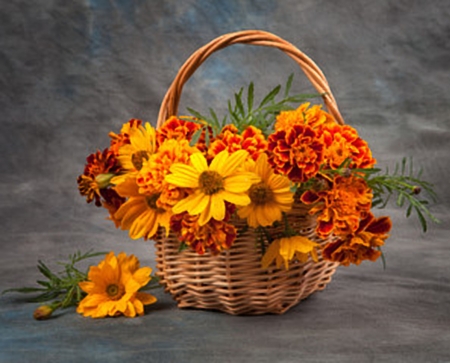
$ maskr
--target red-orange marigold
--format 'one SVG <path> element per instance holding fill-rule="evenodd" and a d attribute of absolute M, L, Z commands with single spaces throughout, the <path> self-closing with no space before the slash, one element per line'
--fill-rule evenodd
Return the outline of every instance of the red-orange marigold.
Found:
<path fill-rule="evenodd" d="M 227 218 L 223 221 L 218 221 L 212 218 L 205 225 L 201 226 L 198 223 L 199 215 L 194 216 L 190 215 L 186 212 L 172 216 L 170 228 L 177 234 L 179 240 L 187 245 L 201 255 L 208 251 L 214 254 L 218 254 L 224 249 L 229 249 L 232 245 L 237 235 L 237 230 L 233 225 L 226 222 Z"/>
<path fill-rule="evenodd" d="M 346 125 L 331 124 L 329 125 L 325 125 L 322 129 L 322 137 L 326 146 L 325 151 L 325 158 L 327 165 L 333 169 L 337 169 L 347 159 L 351 159 L 350 168 L 371 168 L 376 162 L 366 141 L 359 137 L 357 131 L 353 127 Z"/>
<path fill-rule="evenodd" d="M 173 116 L 163 123 L 163 125 L 156 130 L 156 140 L 160 146 L 164 141 L 168 139 L 181 140 L 190 140 L 195 132 L 201 128 L 200 124 L 195 122 L 182 120 L 176 117 L 177 116 Z"/>
<path fill-rule="evenodd" d="M 277 173 L 285 175 L 293 182 L 304 182 L 316 175 L 324 159 L 324 145 L 319 133 L 306 125 L 297 124 L 286 130 L 276 131 L 268 137 L 268 148 L 269 162 L 275 171 Z"/>
<path fill-rule="evenodd" d="M 353 176 L 348 177 L 336 176 L 329 187 L 319 191 L 309 190 L 303 193 L 300 199 L 303 203 L 308 205 L 313 204 L 309 214 L 317 214 L 317 219 L 318 223 L 316 229 L 319 236 L 324 237 L 328 236 L 332 232 L 337 235 L 344 235 L 355 232 L 358 228 L 361 218 L 365 218 L 370 211 L 373 194 L 364 179 Z"/>
<path fill-rule="evenodd" d="M 358 229 L 353 233 L 342 237 L 336 241 L 329 243 L 323 248 L 322 255 L 327 260 L 338 262 L 343 265 L 347 266 L 352 263 L 358 265 L 364 260 L 375 261 L 381 254 L 379 247 L 383 246 L 385 241 L 388 237 L 388 233 L 391 229 L 392 223 L 389 217 L 385 217 L 375 218 L 370 212 L 360 223 Z"/>
<path fill-rule="evenodd" d="M 228 150 L 229 153 L 233 153 L 238 150 L 244 149 L 249 153 L 252 159 L 256 161 L 261 153 L 263 153 L 267 148 L 267 142 L 265 137 L 261 130 L 253 126 L 248 127 L 239 135 L 238 130 L 234 125 L 229 124 L 224 127 L 221 132 L 210 145 L 208 151 L 208 157 L 211 159 L 223 150 Z"/>

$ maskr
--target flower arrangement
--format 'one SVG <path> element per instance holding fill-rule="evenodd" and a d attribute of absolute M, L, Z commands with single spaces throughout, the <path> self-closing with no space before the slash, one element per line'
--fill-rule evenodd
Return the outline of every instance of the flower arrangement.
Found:
<path fill-rule="evenodd" d="M 195 52 L 182 67 L 163 100 L 156 129 L 150 123 L 131 118 L 117 133 L 109 132 L 109 146 L 88 156 L 84 171 L 77 179 L 79 192 L 89 202 L 106 209 L 115 227 L 128 231 L 131 239 L 155 239 L 157 250 L 158 278 L 152 278 L 150 267 L 140 267 L 137 257 L 111 252 L 97 265 L 84 274 L 74 264 L 99 253 L 76 254 L 70 257 L 62 272 L 55 274 L 41 261 L 37 268 L 49 281 L 38 281 L 40 287 L 13 289 L 7 291 L 41 294 L 32 300 L 40 302 L 54 301 L 35 310 L 35 319 L 48 318 L 56 309 L 75 306 L 80 314 L 94 318 L 121 315 L 132 317 L 144 314 L 144 306 L 155 302 L 156 298 L 144 291 L 160 281 L 181 306 L 216 309 L 235 314 L 282 313 L 312 293 L 324 288 L 337 265 L 358 265 L 363 261 L 384 260 L 381 250 L 393 225 L 389 216 L 377 216 L 374 209 L 385 207 L 393 196 L 398 207 L 406 207 L 406 216 L 416 213 L 423 229 L 427 231 L 427 219 L 438 222 L 428 209 L 428 199 L 436 198 L 431 184 L 422 179 L 422 172 L 415 173 L 411 159 L 403 159 L 392 172 L 381 173 L 367 143 L 353 127 L 344 124 L 323 74 L 314 62 L 291 44 L 267 32 L 249 30 L 225 35 L 214 40 Z M 190 116 L 175 116 L 182 85 L 203 61 L 215 51 L 236 43 L 261 45 L 278 48 L 295 60 L 318 91 L 320 95 L 291 95 L 292 76 L 288 79 L 283 94 L 280 86 L 275 87 L 256 105 L 254 101 L 254 84 L 240 90 L 228 104 L 228 113 L 221 121 L 212 108 L 207 116 L 189 108 Z M 310 100 L 321 95 L 329 113 Z M 312 222 L 306 229 L 304 221 Z"/>
<path fill-rule="evenodd" d="M 296 261 L 316 260 L 319 248 L 324 259 L 344 265 L 359 264 L 365 260 L 376 261 L 381 255 L 381 250 L 393 224 L 388 216 L 374 217 L 373 206 L 385 206 L 390 194 L 398 193 L 398 205 L 409 202 L 407 216 L 415 209 L 425 230 L 425 214 L 435 220 L 426 207 L 426 201 L 416 198 L 422 188 L 434 197 L 431 185 L 413 174 L 412 165 L 407 175 L 406 159 L 402 163 L 401 173 L 380 175 L 368 144 L 352 126 L 338 124 L 320 105 L 303 102 L 296 108 L 290 108 L 291 103 L 311 97 L 311 95 L 289 95 L 292 80 L 290 76 L 282 100 L 275 100 L 282 87 L 277 87 L 266 96 L 258 107 L 254 107 L 254 84 L 250 84 L 247 90 L 247 99 L 243 100 L 243 89 L 235 95 L 235 104 L 228 102 L 232 125 L 225 119 L 220 122 L 212 109 L 210 118 L 190 109 L 193 116 L 183 117 L 170 117 L 160 128 L 155 129 L 148 123 L 133 119 L 124 124 L 119 134 L 110 133 L 110 147 L 89 156 L 84 172 L 78 179 L 80 193 L 97 205 L 105 207 L 116 227 L 127 230 L 132 239 L 153 239 L 161 228 L 166 235 L 173 232 L 180 241 L 180 251 L 188 247 L 201 255 L 208 251 L 213 254 L 230 249 L 239 232 L 233 224 L 233 219 L 245 220 L 248 228 L 254 228 L 269 241 L 269 247 L 261 258 L 264 269 L 273 263 L 287 268 Z M 287 217 L 296 202 L 306 205 L 317 221 L 315 232 L 322 239 L 333 236 L 333 240 L 322 246 L 301 235 L 288 221 Z M 281 233 L 272 234 L 271 227 L 282 224 L 284 228 Z"/>

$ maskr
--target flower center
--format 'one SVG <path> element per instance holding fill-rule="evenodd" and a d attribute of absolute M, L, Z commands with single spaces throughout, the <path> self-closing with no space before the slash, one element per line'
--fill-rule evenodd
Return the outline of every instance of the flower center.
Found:
<path fill-rule="evenodd" d="M 159 207 L 158 208 L 157 202 L 160 196 L 160 193 L 155 193 L 157 194 L 154 194 L 145 198 L 148 207 L 154 210 L 159 213 L 161 213 L 165 212 L 165 210 Z"/>
<path fill-rule="evenodd" d="M 224 189 L 223 178 L 220 174 L 215 171 L 205 171 L 200 174 L 199 179 L 199 186 L 202 192 L 207 195 L 212 195 Z"/>
<path fill-rule="evenodd" d="M 143 150 L 141 150 L 132 154 L 131 159 L 133 165 L 137 170 L 141 170 L 142 168 L 144 159 L 147 160 L 149 159 L 149 155 L 147 151 Z"/>
<path fill-rule="evenodd" d="M 273 192 L 264 182 L 260 182 L 260 183 L 252 185 L 249 191 L 249 196 L 251 200 L 253 203 L 258 205 L 265 204 L 273 200 Z"/>
<path fill-rule="evenodd" d="M 121 297 L 122 295 L 122 289 L 116 284 L 111 284 L 107 286 L 106 291 L 106 292 L 110 298 L 115 299 L 117 299 Z"/>

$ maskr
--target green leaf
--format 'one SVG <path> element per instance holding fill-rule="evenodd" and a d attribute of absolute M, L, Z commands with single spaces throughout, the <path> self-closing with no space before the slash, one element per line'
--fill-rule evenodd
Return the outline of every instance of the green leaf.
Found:
<path fill-rule="evenodd" d="M 242 100 L 242 88 L 239 94 L 235 94 L 235 98 L 236 108 L 239 113 L 241 118 L 244 119 L 246 114 L 245 111 Z"/>
<path fill-rule="evenodd" d="M 412 210 L 413 206 L 411 203 L 408 207 L 406 214 L 407 219 L 409 217 L 410 217 Z"/>
<path fill-rule="evenodd" d="M 253 108 L 254 98 L 254 86 L 253 82 L 251 82 L 248 88 L 247 98 L 247 102 L 248 112 L 250 114 Z"/>
<path fill-rule="evenodd" d="M 43 288 L 29 287 L 24 287 L 20 288 L 13 288 L 7 289 L 2 291 L 2 295 L 8 293 L 14 292 L 21 293 L 25 293 L 25 294 L 45 291 L 47 290 Z"/>
<path fill-rule="evenodd" d="M 419 218 L 419 220 L 421 224 L 423 232 L 426 232 L 427 230 L 427 225 L 426 220 L 422 213 L 418 207 L 415 207 L 417 213 Z"/>
<path fill-rule="evenodd" d="M 190 141 L 189 145 L 193 147 L 194 146 L 195 146 L 200 138 L 201 135 L 203 131 L 203 128 L 200 128 L 200 129 L 194 132 Z"/>
<path fill-rule="evenodd" d="M 270 102 L 273 101 L 280 91 L 281 87 L 279 84 L 278 86 L 274 88 L 271 92 L 268 93 L 260 104 L 259 107 L 260 108 Z"/>
<path fill-rule="evenodd" d="M 287 98 L 289 95 L 291 88 L 294 76 L 294 75 L 295 74 L 291 73 L 288 79 L 285 87 L 284 98 Z"/>

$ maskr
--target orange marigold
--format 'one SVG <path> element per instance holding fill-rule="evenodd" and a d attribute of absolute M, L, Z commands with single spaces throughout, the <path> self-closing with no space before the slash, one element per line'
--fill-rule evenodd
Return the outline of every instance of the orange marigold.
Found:
<path fill-rule="evenodd" d="M 230 124 L 225 126 L 217 137 L 216 140 L 211 143 L 208 150 L 208 157 L 212 158 L 222 151 L 227 149 L 230 154 L 238 150 L 243 149 L 249 153 L 252 159 L 256 161 L 261 153 L 263 153 L 267 148 L 267 142 L 265 137 L 261 130 L 253 126 L 247 127 L 239 136 L 238 129 L 233 125 Z"/>
<path fill-rule="evenodd" d="M 297 124 L 286 130 L 279 130 L 270 135 L 268 139 L 269 162 L 272 166 L 276 173 L 286 175 L 292 182 L 304 182 L 316 175 L 324 159 L 324 145 L 319 133 L 308 125 Z"/>
<path fill-rule="evenodd" d="M 235 210 L 235 206 L 230 203 L 226 203 L 226 214 L 224 220 L 220 221 L 211 218 L 205 225 L 201 226 L 198 224 L 199 215 L 192 216 L 186 212 L 172 216 L 170 226 L 171 230 L 175 232 L 179 240 L 189 246 L 199 254 L 204 254 L 207 250 L 213 254 L 217 254 L 224 249 L 229 249 L 232 245 L 237 235 L 237 230 L 232 224 L 227 223 Z"/>
<path fill-rule="evenodd" d="M 120 147 L 126 144 L 130 144 L 130 129 L 137 128 L 142 125 L 142 121 L 137 119 L 131 119 L 123 125 L 120 133 L 116 135 L 113 131 L 108 134 L 111 139 L 110 144 L 110 150 L 117 156 L 119 152 Z"/>
<path fill-rule="evenodd" d="M 337 235 L 344 235 L 355 232 L 358 228 L 361 218 L 365 218 L 370 211 L 373 194 L 364 179 L 353 176 L 348 177 L 336 176 L 332 182 L 330 187 L 320 191 L 309 190 L 303 193 L 300 199 L 303 203 L 308 205 L 313 204 L 309 214 L 314 214 L 318 213 L 317 219 L 318 223 L 316 229 L 319 236 L 324 237 L 328 236 L 332 232 Z"/>
<path fill-rule="evenodd" d="M 381 254 L 379 247 L 383 246 L 385 241 L 388 237 L 388 233 L 392 227 L 392 223 L 389 217 L 385 217 L 375 218 L 370 212 L 360 223 L 358 229 L 353 233 L 345 236 L 334 242 L 328 243 L 324 248 L 322 252 L 323 257 L 328 260 L 338 262 L 343 265 L 347 266 L 352 263 L 358 265 L 364 260 L 375 261 Z"/>
<path fill-rule="evenodd" d="M 186 196 L 184 189 L 172 185 L 165 181 L 165 177 L 169 172 L 170 167 L 175 163 L 189 164 L 189 159 L 192 154 L 200 151 L 196 148 L 190 146 L 188 140 L 166 139 L 160 146 L 155 154 L 151 155 L 150 159 L 144 164 L 137 177 L 136 181 L 139 188 L 139 193 L 150 195 L 159 193 L 160 195 L 157 203 L 160 208 L 170 209 L 180 200 Z"/>
<path fill-rule="evenodd" d="M 163 144 L 164 141 L 168 139 L 181 140 L 190 140 L 195 132 L 201 128 L 200 124 L 195 122 L 182 120 L 175 116 L 171 116 L 167 121 L 165 121 L 163 125 L 157 129 L 156 134 L 156 138 L 159 145 Z"/>
<path fill-rule="evenodd" d="M 357 132 L 352 126 L 334 124 L 332 125 L 325 125 L 322 129 L 322 136 L 326 146 L 325 151 L 325 159 L 328 166 L 333 169 L 338 169 L 346 159 L 351 159 L 350 168 L 371 168 L 376 162 L 372 155 L 371 151 L 368 146 L 367 142 L 360 138 Z"/>
<path fill-rule="evenodd" d="M 322 110 L 321 105 L 316 105 L 309 107 L 311 103 L 304 103 L 295 110 L 283 111 L 278 115 L 275 122 L 274 127 L 276 131 L 285 130 L 289 130 L 293 126 L 297 124 L 308 125 L 313 128 L 315 128 L 321 125 L 329 124 L 333 124 L 334 120 L 332 116 L 328 113 Z"/>

